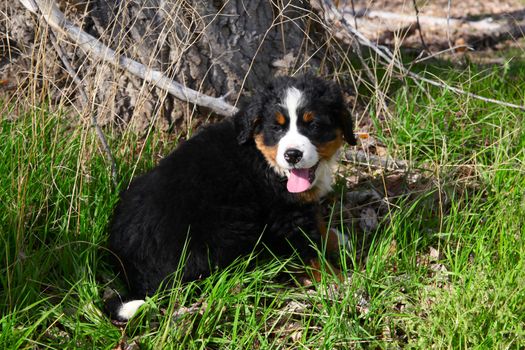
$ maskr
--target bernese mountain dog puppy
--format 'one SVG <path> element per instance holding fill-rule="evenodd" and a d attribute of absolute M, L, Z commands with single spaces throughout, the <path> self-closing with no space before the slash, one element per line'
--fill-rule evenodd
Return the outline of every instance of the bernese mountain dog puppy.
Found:
<path fill-rule="evenodd" d="M 207 127 L 182 144 L 150 171 L 134 180 L 121 195 L 110 225 L 109 245 L 129 286 L 129 296 L 124 300 L 114 298 L 107 306 L 112 317 L 118 320 L 128 320 L 144 302 L 144 297 L 155 292 L 161 284 L 178 270 L 183 282 L 203 278 L 218 268 L 226 267 L 237 258 L 251 253 L 259 242 L 278 255 L 297 253 L 304 263 L 318 268 L 316 244 L 320 247 L 327 232 L 319 211 L 319 200 L 331 190 L 333 179 L 332 173 L 337 160 L 337 154 L 344 141 L 355 144 L 351 118 L 345 106 L 340 89 L 334 84 L 310 75 L 298 77 L 279 77 L 250 99 L 233 118 Z"/>

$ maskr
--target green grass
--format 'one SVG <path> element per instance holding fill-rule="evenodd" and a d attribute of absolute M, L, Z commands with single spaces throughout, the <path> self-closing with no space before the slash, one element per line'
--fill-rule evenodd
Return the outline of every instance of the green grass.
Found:
<path fill-rule="evenodd" d="M 392 92 L 394 118 L 376 122 L 376 134 L 396 157 L 407 159 L 433 184 L 421 195 L 412 195 L 398 201 L 387 223 L 373 234 L 365 259 L 349 252 L 343 264 L 351 279 L 335 290 L 329 273 L 316 288 L 302 289 L 282 280 L 294 262 L 274 260 L 254 264 L 247 258 L 199 283 L 173 287 L 173 291 L 152 296 L 139 314 L 122 329 L 113 325 L 103 313 L 102 294 L 108 286 L 118 286 L 106 260 L 107 222 L 118 195 L 111 182 L 109 169 L 91 127 L 70 127 L 61 115 L 45 108 L 29 110 L 14 123 L 3 116 L 0 126 L 0 253 L 2 257 L 0 276 L 0 347 L 9 349 L 80 348 L 114 349 L 120 341 L 139 344 L 141 348 L 227 349 L 280 348 L 306 349 L 389 348 L 519 349 L 525 347 L 525 147 L 524 118 L 521 112 L 432 88 L 426 94 L 411 84 Z M 525 86 L 523 65 L 515 64 L 497 69 L 484 70 L 471 66 L 460 74 L 447 68 L 437 72 L 443 80 L 474 92 L 523 105 Z M 130 133 L 111 139 L 122 179 L 119 188 L 125 188 L 131 176 L 152 166 L 176 144 L 165 136 L 152 133 L 145 142 Z M 188 308 L 180 317 L 173 314 L 182 307 Z M 351 231 L 355 245 L 361 233 Z M 433 248 L 440 254 L 429 254 Z"/>

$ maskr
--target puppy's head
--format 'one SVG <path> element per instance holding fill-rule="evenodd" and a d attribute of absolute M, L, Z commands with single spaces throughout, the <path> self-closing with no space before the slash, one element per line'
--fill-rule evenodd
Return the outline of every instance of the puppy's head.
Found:
<path fill-rule="evenodd" d="M 308 74 L 297 78 L 283 77 L 275 79 L 265 90 L 255 95 L 246 107 L 234 117 L 238 133 L 238 139 L 241 144 L 253 139 L 256 145 L 272 168 L 280 175 L 287 177 L 287 188 L 289 192 L 298 193 L 314 190 L 321 196 L 330 190 L 332 179 L 331 169 L 337 152 L 344 140 L 351 144 L 355 144 L 351 119 L 345 107 L 340 89 L 334 84 Z"/>

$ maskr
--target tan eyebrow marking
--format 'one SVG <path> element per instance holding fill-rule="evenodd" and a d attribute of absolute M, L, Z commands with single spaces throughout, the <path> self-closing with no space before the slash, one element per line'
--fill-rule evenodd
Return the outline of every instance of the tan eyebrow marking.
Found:
<path fill-rule="evenodd" d="M 314 116 L 313 112 L 305 112 L 303 115 L 303 121 L 307 123 L 311 122 L 313 120 Z"/>
<path fill-rule="evenodd" d="M 286 119 L 284 115 L 280 112 L 276 112 L 276 114 L 275 118 L 278 124 L 280 125 L 284 125 L 286 123 Z"/>

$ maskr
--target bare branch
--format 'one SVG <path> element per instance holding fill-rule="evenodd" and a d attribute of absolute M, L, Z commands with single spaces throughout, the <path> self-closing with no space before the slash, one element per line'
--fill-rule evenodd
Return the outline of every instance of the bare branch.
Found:
<path fill-rule="evenodd" d="M 346 161 L 356 164 L 361 165 L 388 170 L 406 170 L 409 168 L 409 164 L 403 160 L 398 160 L 388 156 L 386 157 L 382 157 L 370 154 L 361 150 L 348 150 L 344 153 Z"/>
<path fill-rule="evenodd" d="M 45 21 L 53 28 L 63 33 L 82 48 L 86 52 L 99 59 L 117 66 L 168 92 L 177 98 L 209 109 L 220 115 L 228 116 L 235 113 L 239 110 L 228 103 L 222 98 L 217 98 L 208 96 L 174 81 L 159 71 L 155 70 L 124 56 L 119 55 L 112 49 L 106 46 L 94 37 L 85 32 L 66 19 L 64 15 L 57 7 L 54 1 L 50 0 L 19 0 L 28 10 L 36 14 L 39 8 Z"/>

